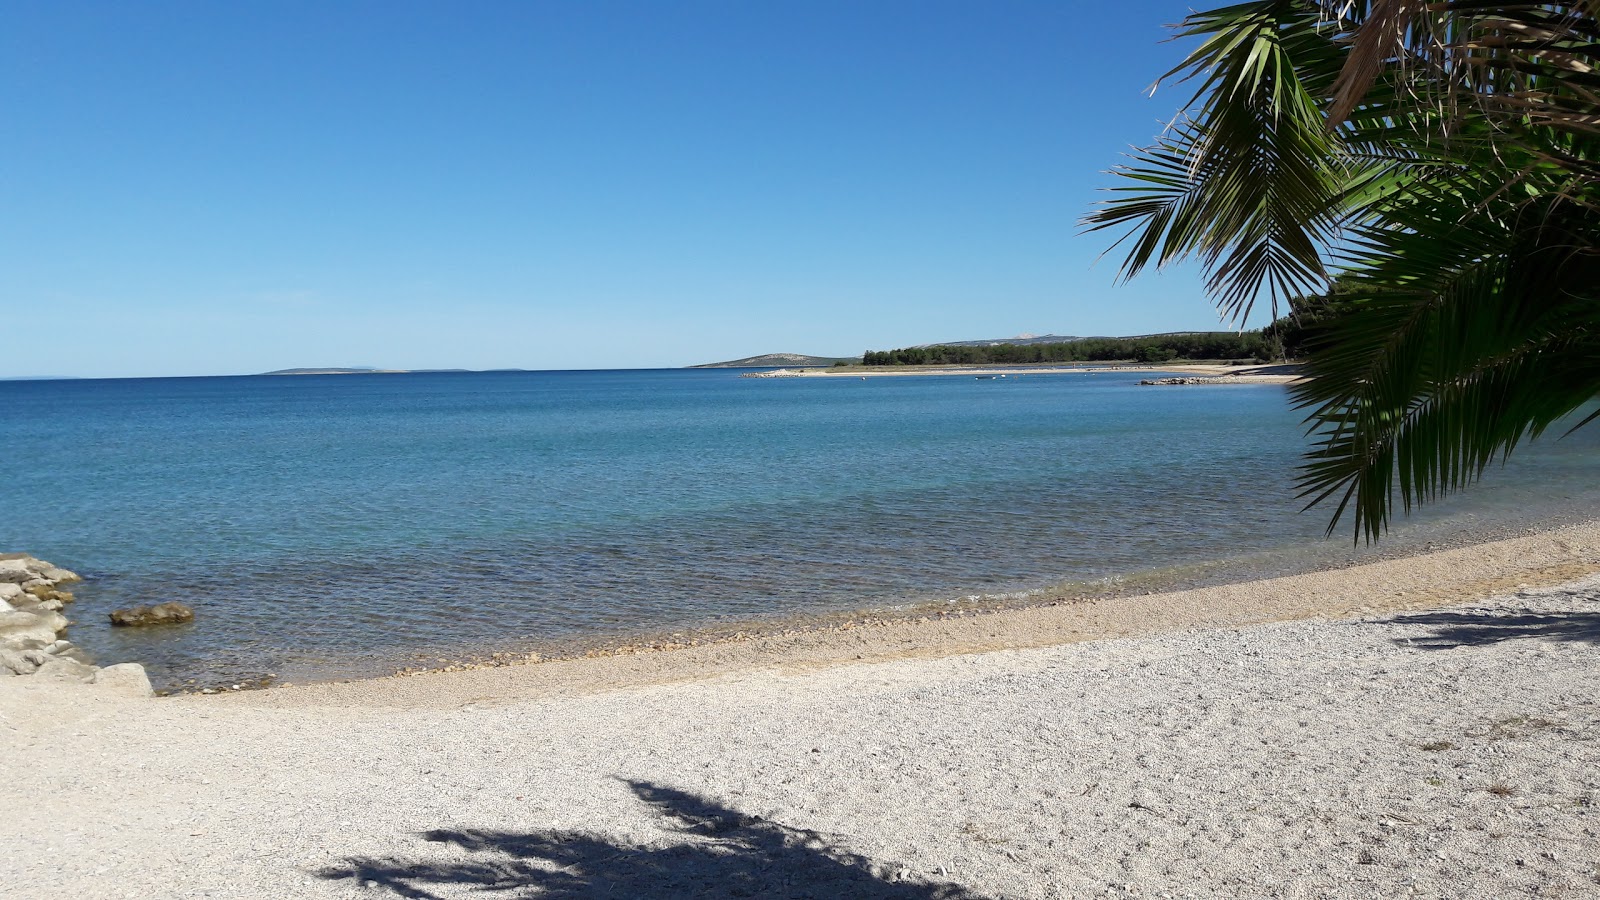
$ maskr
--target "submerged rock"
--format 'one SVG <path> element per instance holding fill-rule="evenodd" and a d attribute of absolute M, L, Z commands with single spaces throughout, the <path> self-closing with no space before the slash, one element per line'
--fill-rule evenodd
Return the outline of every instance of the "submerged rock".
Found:
<path fill-rule="evenodd" d="M 151 606 L 140 606 L 116 610 L 110 613 L 111 625 L 122 627 L 142 627 L 185 623 L 193 620 L 194 614 L 191 608 L 175 601 L 169 601 Z"/>

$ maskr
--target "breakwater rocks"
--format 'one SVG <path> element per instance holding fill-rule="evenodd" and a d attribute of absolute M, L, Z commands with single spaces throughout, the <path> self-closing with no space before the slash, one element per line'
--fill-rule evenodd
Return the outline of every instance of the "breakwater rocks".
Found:
<path fill-rule="evenodd" d="M 123 664 L 101 668 L 63 636 L 70 622 L 61 611 L 74 600 L 72 593 L 61 586 L 82 580 L 75 573 L 24 554 L 0 554 L 0 678 L 24 675 L 70 682 L 100 684 L 131 695 L 149 696 L 154 692 L 141 665 Z"/>
<path fill-rule="evenodd" d="M 1224 376 L 1183 376 L 1179 377 L 1167 377 L 1141 380 L 1139 385 L 1195 385 L 1228 383 L 1229 379 Z M 1236 379 L 1233 383 L 1238 383 Z"/>
<path fill-rule="evenodd" d="M 744 378 L 780 378 L 803 377 L 805 373 L 802 371 L 791 369 L 777 369 L 777 370 L 743 373 L 737 377 Z"/>

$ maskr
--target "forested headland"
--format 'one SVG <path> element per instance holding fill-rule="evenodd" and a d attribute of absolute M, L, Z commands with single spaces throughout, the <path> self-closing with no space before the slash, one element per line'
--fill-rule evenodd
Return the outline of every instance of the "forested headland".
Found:
<path fill-rule="evenodd" d="M 1190 332 L 1131 337 L 1091 337 L 1056 343 L 969 345 L 935 345 L 866 352 L 861 362 L 868 366 L 979 364 L 1010 364 L 1117 361 L 1156 362 L 1210 360 L 1265 362 L 1283 358 L 1282 343 L 1270 329 L 1238 332 Z"/>

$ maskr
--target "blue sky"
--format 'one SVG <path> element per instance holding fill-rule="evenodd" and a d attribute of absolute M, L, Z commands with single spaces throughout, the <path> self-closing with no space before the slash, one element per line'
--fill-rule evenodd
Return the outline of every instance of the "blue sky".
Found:
<path fill-rule="evenodd" d="M 1187 94 L 1181 86 L 1143 92 L 1183 52 L 1162 30 L 1190 8 L 1183 2 L 942 2 L 96 3 L 10 1 L 0 31 L 0 309 L 12 327 L 0 375 L 140 376 L 244 373 L 295 366 L 592 368 L 614 364 L 678 366 L 775 350 L 844 355 L 916 343 L 1030 333 L 1117 334 L 1219 327 L 1192 268 L 1118 284 L 1104 235 L 1079 235 L 1077 222 L 1127 145 L 1148 142 Z"/>

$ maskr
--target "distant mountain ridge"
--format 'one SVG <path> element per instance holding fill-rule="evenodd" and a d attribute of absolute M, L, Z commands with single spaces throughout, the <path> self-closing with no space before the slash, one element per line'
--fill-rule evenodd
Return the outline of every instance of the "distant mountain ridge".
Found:
<path fill-rule="evenodd" d="M 409 370 L 383 369 L 364 367 L 327 367 L 321 368 L 309 367 L 307 368 L 290 368 L 261 373 L 263 375 L 335 375 L 358 374 L 400 374 Z"/>
<path fill-rule="evenodd" d="M 830 367 L 839 362 L 848 363 L 860 363 L 860 357 L 824 357 L 793 353 L 769 353 L 735 360 L 690 366 L 688 368 L 785 367 Z"/>
<path fill-rule="evenodd" d="M 419 370 L 387 369 L 364 367 L 325 367 L 323 368 L 293 368 L 277 370 L 258 374 L 265 376 L 333 375 L 386 374 L 427 374 L 485 372 L 519 372 L 527 370 L 515 369 L 475 370 L 454 368 L 448 369 L 423 369 Z"/>
<path fill-rule="evenodd" d="M 938 342 L 914 346 L 928 347 L 937 346 L 950 346 L 954 347 L 969 346 L 1026 345 L 1070 342 L 1084 339 L 1083 337 L 1048 334 L 1042 335 L 1022 334 L 1015 337 L 981 340 L 951 341 Z"/>

